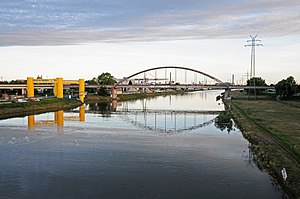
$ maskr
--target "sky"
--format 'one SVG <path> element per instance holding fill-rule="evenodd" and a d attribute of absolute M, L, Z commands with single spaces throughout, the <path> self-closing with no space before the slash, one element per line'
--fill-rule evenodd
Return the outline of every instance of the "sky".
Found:
<path fill-rule="evenodd" d="M 0 0 L 0 80 L 25 79 L 29 76 L 42 75 L 49 78 L 62 77 L 66 79 L 90 79 L 104 72 L 109 72 L 117 78 L 125 77 L 142 70 L 160 66 L 180 66 L 192 68 L 209 74 L 224 81 L 230 81 L 233 73 L 237 83 L 246 79 L 246 74 L 250 72 L 250 47 L 244 47 L 251 34 L 261 40 L 263 45 L 256 48 L 256 75 L 265 79 L 269 83 L 275 83 L 291 75 L 300 83 L 300 1 L 295 0 L 183 0 L 61 0 Z"/>

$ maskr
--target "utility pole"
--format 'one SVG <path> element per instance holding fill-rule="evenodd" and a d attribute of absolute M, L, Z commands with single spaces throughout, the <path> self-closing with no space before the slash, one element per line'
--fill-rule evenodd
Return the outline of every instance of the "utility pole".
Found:
<path fill-rule="evenodd" d="M 256 99 L 256 95 L 255 82 L 255 47 L 259 46 L 263 46 L 262 41 L 258 39 L 257 38 L 256 40 L 257 36 L 258 35 L 252 36 L 250 34 L 251 40 L 247 40 L 247 42 L 250 44 L 246 44 L 245 47 L 251 47 L 251 59 L 250 76 L 250 85 L 249 85 L 251 88 L 251 79 L 253 76 L 253 83 L 255 99 Z M 250 90 L 249 88 L 248 96 L 249 96 Z"/>

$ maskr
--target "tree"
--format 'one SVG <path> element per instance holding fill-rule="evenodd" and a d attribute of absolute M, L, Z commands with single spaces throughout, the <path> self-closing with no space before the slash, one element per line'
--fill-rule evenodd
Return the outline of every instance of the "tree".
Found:
<path fill-rule="evenodd" d="M 103 96 L 109 96 L 110 95 L 107 89 L 108 88 L 106 88 L 103 86 L 101 86 L 98 90 L 98 95 Z"/>
<path fill-rule="evenodd" d="M 275 90 L 276 94 L 283 98 L 290 98 L 299 91 L 299 87 L 296 82 L 292 76 L 291 76 L 286 79 L 284 79 L 278 82 L 275 86 Z"/>
<path fill-rule="evenodd" d="M 107 72 L 105 72 L 103 73 L 97 77 L 95 77 L 91 80 L 86 81 L 87 84 L 90 85 L 101 85 L 101 86 L 98 90 L 98 94 L 101 96 L 108 96 L 110 95 L 106 87 L 105 89 L 104 85 L 112 85 L 117 82 L 116 81 L 114 77 L 109 73 Z"/>
<path fill-rule="evenodd" d="M 100 85 L 112 85 L 117 82 L 116 81 L 115 79 L 110 73 L 106 72 L 104 73 L 103 73 L 96 78 L 97 83 Z"/>
<path fill-rule="evenodd" d="M 9 82 L 7 81 L 0 81 L 0 84 L 9 84 Z"/>
<path fill-rule="evenodd" d="M 91 80 L 86 80 L 85 83 L 87 83 L 89 85 L 97 85 L 98 83 L 96 78 L 95 77 Z"/>
<path fill-rule="evenodd" d="M 26 80 L 13 80 L 8 83 L 10 84 L 22 84 L 26 83 Z"/>
<path fill-rule="evenodd" d="M 252 77 L 251 79 L 247 80 L 247 86 L 253 87 L 256 86 L 254 87 L 259 86 L 267 86 L 267 83 L 266 85 L 265 80 L 260 77 Z M 256 94 L 263 94 L 261 93 L 265 90 L 259 89 L 244 89 L 248 92 L 246 93 L 250 92 L 250 94 L 254 94 L 256 91 Z"/>

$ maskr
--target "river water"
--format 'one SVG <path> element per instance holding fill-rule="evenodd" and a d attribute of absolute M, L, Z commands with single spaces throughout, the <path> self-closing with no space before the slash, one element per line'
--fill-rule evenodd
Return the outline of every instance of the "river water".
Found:
<path fill-rule="evenodd" d="M 233 122 L 225 126 L 216 124 L 214 119 L 218 116 L 218 111 L 224 110 L 223 102 L 216 102 L 216 97 L 221 91 L 201 91 L 181 95 L 160 97 L 144 100 L 138 100 L 110 105 L 102 103 L 94 104 L 89 104 L 74 110 L 62 111 L 0 121 L 0 198 L 173 198 L 282 198 L 282 193 L 277 187 L 273 185 L 271 177 L 264 171 L 258 168 L 249 149 L 249 145 Z"/>

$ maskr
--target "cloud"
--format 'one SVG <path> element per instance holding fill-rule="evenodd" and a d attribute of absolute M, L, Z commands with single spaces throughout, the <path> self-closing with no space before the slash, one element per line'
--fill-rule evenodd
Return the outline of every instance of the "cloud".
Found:
<path fill-rule="evenodd" d="M 12 0 L 2 0 L 0 4 L 0 27 L 0 46 L 23 45 L 59 45 L 95 42 L 116 42 L 173 40 L 187 39 L 243 37 L 253 34 L 267 36 L 300 35 L 300 2 L 291 0 L 282 1 L 276 0 L 237 1 L 231 0 L 224 1 L 218 0 L 208 1 L 188 0 L 183 2 L 178 0 L 151 1 L 145 0 L 130 0 L 116 1 L 93 0 L 88 2 L 81 0 L 76 1 L 66 0 L 28 0 L 24 1 Z"/>

